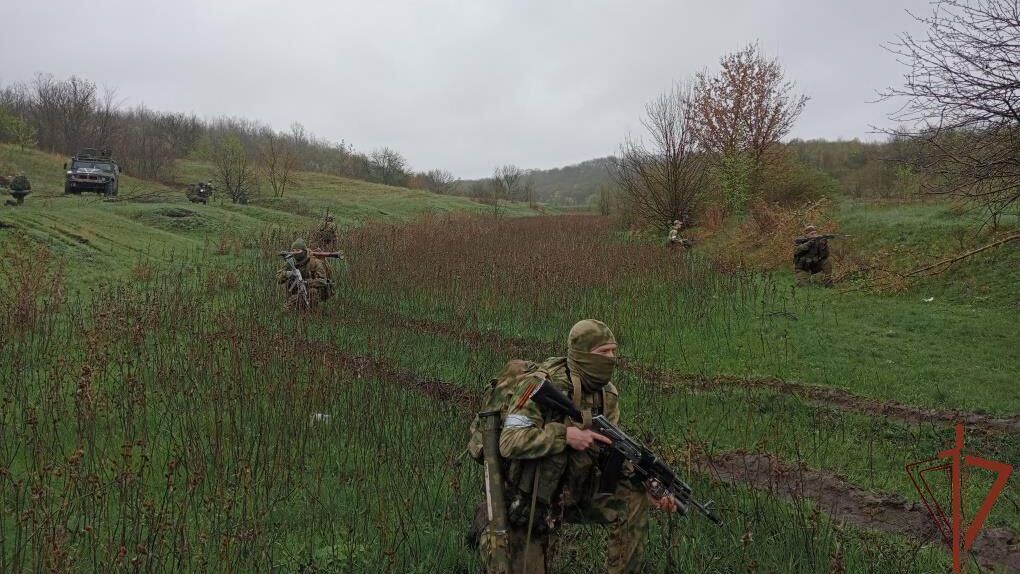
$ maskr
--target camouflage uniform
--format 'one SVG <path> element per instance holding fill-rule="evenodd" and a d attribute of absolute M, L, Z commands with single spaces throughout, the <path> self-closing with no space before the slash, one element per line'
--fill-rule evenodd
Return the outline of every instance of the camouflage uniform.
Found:
<path fill-rule="evenodd" d="M 598 493 L 599 477 L 596 456 L 590 451 L 576 451 L 566 444 L 566 426 L 573 423 L 554 413 L 544 410 L 525 396 L 530 386 L 546 379 L 574 401 L 588 417 L 601 412 L 614 424 L 619 421 L 619 393 L 607 377 L 601 384 L 585 375 L 588 351 L 603 342 L 612 341 L 612 332 L 601 322 L 587 320 L 577 324 L 571 332 L 568 357 L 549 359 L 518 383 L 509 405 L 500 438 L 500 451 L 507 464 L 507 487 L 510 549 L 513 562 L 512 573 L 544 574 L 551 533 L 559 523 L 594 523 L 608 525 L 610 529 L 606 568 L 609 573 L 638 572 L 647 536 L 649 503 L 644 487 L 623 479 L 614 493 Z M 483 563 L 489 566 L 490 549 L 495 541 L 483 535 L 480 542 Z M 528 543 L 528 525 L 533 497 L 536 508 L 530 543 Z"/>
<path fill-rule="evenodd" d="M 795 241 L 793 258 L 796 284 L 803 286 L 814 283 L 828 286 L 832 285 L 832 271 L 827 240 L 818 234 L 814 226 L 805 227 L 805 235 Z M 807 241 L 799 241 L 803 238 Z"/>
<path fill-rule="evenodd" d="M 23 173 L 9 179 L 8 184 L 9 191 L 15 200 L 8 200 L 4 203 L 9 206 L 21 205 L 26 195 L 31 192 L 31 184 L 27 176 Z"/>
<path fill-rule="evenodd" d="M 332 215 L 327 214 L 322 224 L 316 232 L 316 244 L 323 249 L 331 250 L 337 248 L 338 238 L 338 231 Z"/>
<path fill-rule="evenodd" d="M 300 271 L 302 279 L 305 281 L 308 294 L 308 308 L 314 308 L 321 302 L 326 300 L 331 296 L 330 277 L 329 269 L 323 261 L 311 255 L 303 239 L 298 239 L 291 246 L 291 250 L 301 250 L 294 257 L 296 268 Z M 303 305 L 299 294 L 290 294 L 285 305 L 285 309 L 300 309 Z M 286 284 L 291 278 L 287 275 L 291 268 L 286 264 L 277 273 L 277 283 Z"/>
<path fill-rule="evenodd" d="M 675 220 L 672 225 L 669 231 L 668 240 L 671 245 L 677 244 L 682 242 L 682 239 L 680 235 L 680 232 L 682 228 L 682 224 L 679 220 Z"/>

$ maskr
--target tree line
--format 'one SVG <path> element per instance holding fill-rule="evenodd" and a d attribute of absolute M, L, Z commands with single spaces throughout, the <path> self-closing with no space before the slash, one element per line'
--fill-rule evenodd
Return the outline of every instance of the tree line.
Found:
<path fill-rule="evenodd" d="M 28 83 L 16 83 L 0 87 L 0 141 L 70 156 L 85 148 L 110 149 L 124 170 L 138 177 L 168 182 L 174 180 L 176 159 L 199 159 L 213 162 L 219 183 L 234 201 L 245 201 L 263 187 L 282 197 L 299 169 L 390 185 L 412 187 L 447 193 L 453 182 L 452 174 L 443 170 L 414 172 L 400 152 L 385 147 L 365 153 L 342 141 L 336 142 L 315 136 L 297 122 L 287 131 L 278 131 L 262 123 L 242 118 L 224 117 L 207 120 L 192 114 L 156 111 L 142 105 L 126 108 L 121 105 L 114 90 L 102 88 L 91 80 L 75 77 L 61 80 L 41 73 Z"/>
<path fill-rule="evenodd" d="M 717 68 L 696 74 L 647 103 L 642 120 L 643 134 L 626 137 L 610 170 L 617 187 L 620 210 L 631 219 L 646 226 L 662 228 L 675 219 L 690 222 L 713 210 L 718 217 L 742 212 L 753 201 L 804 201 L 827 189 L 840 188 L 851 195 L 871 197 L 925 193 L 954 197 L 985 213 L 993 229 L 1006 214 L 1020 215 L 1020 52 L 1020 11 L 1016 0 L 939 0 L 933 4 L 929 15 L 914 16 L 927 29 L 923 35 L 902 35 L 888 47 L 907 68 L 903 85 L 887 89 L 883 96 L 902 105 L 891 117 L 898 127 L 886 131 L 887 141 L 881 143 L 802 141 L 782 142 L 809 101 L 787 78 L 779 60 L 765 56 L 756 43 L 721 58 Z M 594 198 L 603 205 L 605 192 Z"/>

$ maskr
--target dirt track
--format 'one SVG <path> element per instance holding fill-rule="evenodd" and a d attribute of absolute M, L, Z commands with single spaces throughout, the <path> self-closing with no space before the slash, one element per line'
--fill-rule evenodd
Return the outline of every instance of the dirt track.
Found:
<path fill-rule="evenodd" d="M 697 465 L 706 473 L 727 484 L 741 484 L 790 500 L 806 500 L 815 504 L 834 519 L 872 530 L 902 535 L 912 540 L 939 541 L 941 537 L 929 513 L 922 504 L 911 502 L 899 495 L 878 493 L 860 488 L 832 473 L 782 461 L 768 453 L 727 452 L 700 460 Z M 974 542 L 972 553 L 983 566 L 1004 566 L 1011 572 L 1020 572 L 1020 535 L 1006 528 L 984 529 Z"/>
<path fill-rule="evenodd" d="M 644 379 L 667 388 L 708 390 L 726 387 L 760 389 L 799 396 L 815 404 L 872 416 L 885 417 L 914 424 L 927 423 L 946 426 L 962 423 L 969 429 L 986 432 L 1020 433 L 1020 415 L 999 416 L 977 412 L 937 409 L 913 406 L 894 401 L 864 397 L 842 389 L 797 383 L 775 378 L 750 378 L 731 376 L 711 376 L 687 373 L 653 367 L 634 360 L 624 360 L 622 367 Z M 469 348 L 499 348 L 509 357 L 535 358 L 548 356 L 555 351 L 554 347 L 543 341 L 506 336 L 493 331 L 464 330 L 436 322 L 394 315 L 390 313 L 376 312 L 375 320 L 380 320 L 462 341 Z"/>
<path fill-rule="evenodd" d="M 728 451 L 698 458 L 693 464 L 705 474 L 725 484 L 743 485 L 789 500 L 810 502 L 835 519 L 867 529 L 904 536 L 914 540 L 940 542 L 940 536 L 923 504 L 908 501 L 900 495 L 870 491 L 856 486 L 845 479 L 828 471 L 813 469 L 801 463 L 786 462 L 771 454 Z M 309 351 L 320 356 L 325 364 L 340 368 L 356 377 L 379 377 L 416 390 L 434 399 L 455 404 L 467 411 L 477 408 L 477 397 L 472 391 L 454 383 L 430 377 L 422 377 L 410 370 L 388 364 L 380 359 L 351 354 L 325 342 L 314 342 L 309 345 Z M 1020 536 L 1009 528 L 984 529 L 975 541 L 971 553 L 983 566 L 996 567 L 1006 566 L 1008 572 L 1020 572 Z M 255 336 L 252 344 L 266 343 L 272 339 Z"/>

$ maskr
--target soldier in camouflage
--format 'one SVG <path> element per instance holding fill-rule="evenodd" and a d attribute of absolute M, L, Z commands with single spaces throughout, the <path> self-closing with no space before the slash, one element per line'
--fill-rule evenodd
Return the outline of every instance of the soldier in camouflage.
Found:
<path fill-rule="evenodd" d="M 829 287 L 832 283 L 832 268 L 830 260 L 827 238 L 832 236 L 820 235 L 812 224 L 805 227 L 803 236 L 795 238 L 793 259 L 796 283 L 801 286 L 814 283 Z"/>
<path fill-rule="evenodd" d="M 5 201 L 5 205 L 10 206 L 15 206 L 23 204 L 25 198 L 31 191 L 31 184 L 26 174 L 23 172 L 15 176 L 11 176 L 8 180 L 6 184 L 10 193 L 14 199 Z"/>
<path fill-rule="evenodd" d="M 567 357 L 552 358 L 539 365 L 517 383 L 504 419 L 499 451 L 507 463 L 506 473 L 510 548 L 514 574 L 541 574 L 545 572 L 551 534 L 560 522 L 605 524 L 610 528 L 607 556 L 607 573 L 639 572 L 647 535 L 649 505 L 676 512 L 673 498 L 651 499 L 642 484 L 623 479 L 613 493 L 598 493 L 600 445 L 610 440 L 590 430 L 583 424 L 578 426 L 528 400 L 528 387 L 547 380 L 573 400 L 585 415 L 585 421 L 600 412 L 616 425 L 620 418 L 618 389 L 610 382 L 616 365 L 616 341 L 609 327 L 597 320 L 583 320 L 574 325 L 569 334 Z M 494 540 L 484 535 L 479 543 L 483 561 L 488 566 Z"/>
<path fill-rule="evenodd" d="M 674 220 L 671 226 L 668 236 L 668 242 L 673 245 L 680 243 L 681 239 L 680 233 L 682 229 L 682 222 L 679 220 Z"/>
<path fill-rule="evenodd" d="M 291 246 L 291 250 L 297 252 L 294 256 L 295 266 L 300 273 L 308 291 L 308 307 L 313 308 L 330 297 L 331 293 L 331 285 L 329 269 L 321 259 L 312 256 L 303 239 L 296 239 Z M 277 273 L 277 283 L 284 284 L 293 279 L 293 272 L 286 263 Z M 289 310 L 301 308 L 304 304 L 299 295 L 291 292 L 284 307 Z"/>
<path fill-rule="evenodd" d="M 315 240 L 318 247 L 325 250 L 331 250 L 336 249 L 338 242 L 338 232 L 333 215 L 326 213 L 324 220 L 316 232 Z"/>

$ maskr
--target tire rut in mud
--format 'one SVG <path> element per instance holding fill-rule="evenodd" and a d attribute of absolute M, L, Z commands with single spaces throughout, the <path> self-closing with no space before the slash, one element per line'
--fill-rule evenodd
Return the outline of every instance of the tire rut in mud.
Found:
<path fill-rule="evenodd" d="M 842 389 L 812 385 L 768 377 L 709 376 L 658 368 L 626 358 L 620 362 L 622 368 L 666 390 L 679 389 L 711 390 L 718 388 L 737 388 L 758 389 L 795 395 L 820 406 L 872 416 L 883 417 L 914 424 L 932 424 L 946 427 L 962 422 L 968 429 L 998 433 L 1020 433 L 1020 415 L 996 415 L 980 412 L 919 407 L 891 400 L 881 400 L 858 395 Z M 493 331 L 466 330 L 429 320 L 411 318 L 379 310 L 372 310 L 380 319 L 392 324 L 427 332 L 463 342 L 468 348 L 498 348 L 509 357 L 534 359 L 547 356 L 557 348 L 548 342 L 509 336 Z"/>
<path fill-rule="evenodd" d="M 727 484 L 747 486 L 788 500 L 809 501 L 834 519 L 872 530 L 905 536 L 910 539 L 937 542 L 941 537 L 927 509 L 920 503 L 911 502 L 896 494 L 879 493 L 858 487 L 841 477 L 829 472 L 783 461 L 771 454 L 731 451 L 702 458 L 696 464 L 703 472 Z M 1009 572 L 1020 571 L 1020 535 L 1007 528 L 984 529 L 975 540 L 971 552 L 982 565 L 993 568 L 1005 566 Z"/>

